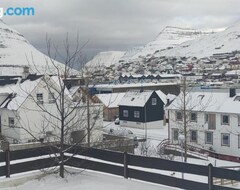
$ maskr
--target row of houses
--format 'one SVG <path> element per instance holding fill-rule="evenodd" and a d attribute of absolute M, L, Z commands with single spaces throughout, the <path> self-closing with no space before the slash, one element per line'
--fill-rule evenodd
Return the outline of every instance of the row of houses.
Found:
<path fill-rule="evenodd" d="M 186 108 L 185 113 L 183 109 L 183 93 L 181 93 L 177 96 L 171 95 L 166 95 L 160 91 L 131 91 L 123 93 L 99 94 L 95 96 L 95 100 L 104 104 L 104 119 L 107 121 L 112 121 L 119 117 L 121 127 L 132 127 L 141 129 L 150 128 L 160 128 L 164 126 L 169 127 L 170 144 L 179 145 L 179 138 L 180 134 L 184 134 L 184 112 L 186 115 L 187 139 L 187 144 L 202 150 L 203 151 L 217 153 L 214 155 L 222 155 L 222 158 L 237 161 L 240 156 L 240 94 L 236 89 L 214 90 L 201 90 L 198 89 L 189 91 L 185 96 Z"/>
<path fill-rule="evenodd" d="M 153 91 L 149 90 L 147 91 L 138 91 L 130 91 L 122 93 L 118 93 L 98 94 L 93 97 L 94 101 L 104 104 L 103 113 L 103 117 L 105 121 L 113 121 L 119 117 L 120 125 L 124 127 L 133 127 L 143 129 L 147 126 L 149 128 L 162 128 L 165 123 L 165 107 L 167 104 L 167 99 L 171 100 L 177 96 L 171 94 L 165 95 L 161 90 Z"/>
<path fill-rule="evenodd" d="M 179 144 L 179 135 L 183 134 L 184 116 L 186 113 L 187 139 L 188 144 L 201 149 L 218 153 L 224 155 L 229 159 L 236 160 L 240 157 L 240 94 L 235 88 L 228 91 L 190 91 L 183 97 L 183 92 L 177 96 L 169 94 L 165 94 L 159 90 L 151 90 L 147 91 L 139 90 L 118 93 L 98 94 L 87 99 L 92 103 L 87 104 L 86 97 L 82 95 L 87 92 L 78 84 L 64 89 L 64 96 L 59 97 L 61 88 L 64 83 L 60 77 L 43 75 L 41 76 L 29 76 L 25 78 L 13 78 L 1 83 L 0 88 L 0 134 L 6 138 L 10 143 L 24 143 L 36 141 L 59 141 L 59 136 L 60 116 L 59 107 L 61 100 L 66 106 L 67 112 L 72 114 L 65 120 L 70 127 L 67 132 L 69 143 L 78 142 L 82 137 L 86 143 L 86 139 L 87 127 L 89 120 L 92 127 L 91 134 L 91 142 L 101 142 L 103 138 L 102 133 L 103 120 L 108 121 L 112 121 L 119 117 L 121 127 L 133 127 L 142 129 L 149 128 L 162 128 L 165 124 L 167 118 L 168 122 L 170 141 L 173 144 Z M 186 100 L 185 111 L 183 111 L 183 98 Z"/>

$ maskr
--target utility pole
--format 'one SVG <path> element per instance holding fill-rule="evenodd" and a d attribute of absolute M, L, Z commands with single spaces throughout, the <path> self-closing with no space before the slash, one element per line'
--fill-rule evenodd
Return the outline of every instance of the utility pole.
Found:
<path fill-rule="evenodd" d="M 89 87 L 88 89 L 89 81 L 87 77 L 86 89 L 86 93 L 87 107 L 87 145 L 89 149 L 90 145 L 90 110 L 89 105 L 90 107 L 89 102 Z"/>
<path fill-rule="evenodd" d="M 186 113 L 186 94 L 187 96 L 186 92 L 187 94 L 186 90 L 187 92 L 186 82 L 186 78 L 184 75 L 183 80 L 183 88 L 182 86 L 183 91 L 182 89 L 183 95 L 183 115 L 184 131 L 184 155 L 185 153 L 184 158 L 184 162 L 187 162 L 187 125 L 186 121 L 187 123 L 186 118 L 187 120 L 186 116 L 187 118 Z"/>

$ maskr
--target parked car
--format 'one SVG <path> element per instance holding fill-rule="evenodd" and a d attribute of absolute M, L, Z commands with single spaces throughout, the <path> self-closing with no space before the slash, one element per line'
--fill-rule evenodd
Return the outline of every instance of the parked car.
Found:
<path fill-rule="evenodd" d="M 119 118 L 116 118 L 114 123 L 116 124 L 114 125 L 119 125 L 120 123 L 120 122 Z"/>

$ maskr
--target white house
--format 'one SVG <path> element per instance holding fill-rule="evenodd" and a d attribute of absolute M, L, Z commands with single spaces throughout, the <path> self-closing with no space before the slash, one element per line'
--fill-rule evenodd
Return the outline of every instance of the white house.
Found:
<path fill-rule="evenodd" d="M 236 158 L 240 157 L 240 94 L 236 93 L 236 89 L 230 89 L 229 92 L 214 92 L 210 91 L 202 92 L 188 92 L 185 99 L 186 101 L 186 116 L 187 136 L 187 140 L 188 144 L 193 145 L 197 147 L 212 151 L 217 153 L 223 157 L 234 160 L 231 156 Z M 184 116 L 183 107 L 183 95 L 182 93 L 168 106 L 169 116 L 169 124 L 171 133 L 170 138 L 171 142 L 177 144 L 178 142 L 178 137 L 179 133 L 183 133 L 183 120 Z"/>
<path fill-rule="evenodd" d="M 8 139 L 10 143 L 23 143 L 35 141 L 59 141 L 60 128 L 61 124 L 61 102 L 64 103 L 65 110 L 64 112 L 66 119 L 64 123 L 65 127 L 64 131 L 66 135 L 66 143 L 72 142 L 76 142 L 82 138 L 82 142 L 86 140 L 87 116 L 87 108 L 85 104 L 73 102 L 69 92 L 66 88 L 62 97 L 60 91 L 63 84 L 62 80 L 56 76 L 51 77 L 47 76 L 39 76 L 37 77 L 28 79 L 19 79 L 18 83 L 8 84 L 0 87 L 0 133 Z M 91 142 L 102 141 L 102 135 L 101 128 L 103 124 L 102 113 L 102 106 L 98 104 L 92 105 L 89 106 L 91 134 Z"/>

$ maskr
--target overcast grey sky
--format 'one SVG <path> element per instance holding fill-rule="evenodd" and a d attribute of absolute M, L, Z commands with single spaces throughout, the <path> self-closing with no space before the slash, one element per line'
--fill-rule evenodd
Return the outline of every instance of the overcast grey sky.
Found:
<path fill-rule="evenodd" d="M 85 49 L 86 55 L 90 56 L 100 51 L 115 50 L 124 50 L 136 46 L 143 45 L 154 39 L 161 30 L 167 25 L 201 29 L 202 28 L 220 28 L 228 26 L 239 20 L 240 20 L 240 0 L 2 0 L 0 7 L 22 7 L 29 6 L 35 8 L 35 16 L 31 17 L 4 17 L 3 20 L 12 27 L 20 32 L 37 48 L 44 52 L 46 51 L 46 45 L 45 41 L 46 33 L 58 44 L 63 41 L 68 32 L 70 37 L 74 41 L 77 33 L 79 32 L 81 43 L 89 41 Z"/>

